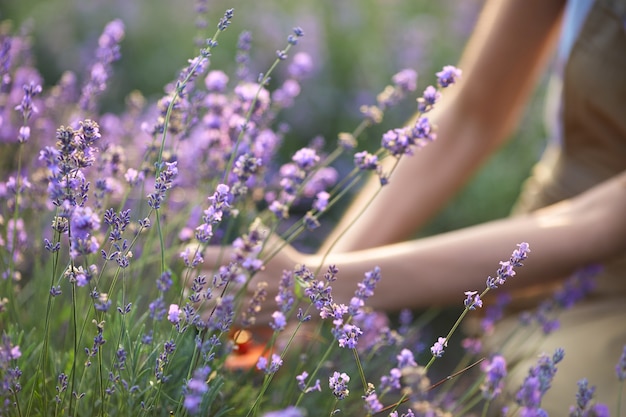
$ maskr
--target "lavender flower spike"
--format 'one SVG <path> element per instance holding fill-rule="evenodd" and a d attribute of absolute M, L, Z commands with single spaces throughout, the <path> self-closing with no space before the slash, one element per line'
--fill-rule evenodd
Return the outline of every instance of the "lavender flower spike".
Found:
<path fill-rule="evenodd" d="M 436 73 L 437 78 L 437 82 L 440 87 L 444 88 L 456 83 L 461 76 L 462 72 L 461 70 L 451 65 L 448 65 L 443 67 L 442 71 Z"/>
<path fill-rule="evenodd" d="M 488 289 L 494 289 L 506 282 L 506 279 L 515 275 L 515 267 L 523 266 L 522 261 L 526 259 L 530 251 L 528 243 L 524 242 L 517 244 L 518 248 L 514 250 L 509 260 L 505 262 L 500 262 L 501 267 L 497 270 L 497 275 L 495 278 L 488 276 L 486 284 Z"/>

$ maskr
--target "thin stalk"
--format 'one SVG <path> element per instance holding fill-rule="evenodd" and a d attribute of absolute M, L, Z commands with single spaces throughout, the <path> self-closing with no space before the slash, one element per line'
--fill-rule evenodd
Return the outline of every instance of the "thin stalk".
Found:
<path fill-rule="evenodd" d="M 356 348 L 352 349 L 354 356 L 355 360 L 363 386 L 364 392 L 367 396 L 368 390 L 368 385 L 364 372 L 358 353 Z"/>
<path fill-rule="evenodd" d="M 620 383 L 620 387 L 617 400 L 616 415 L 617 417 L 621 417 L 621 406 L 624 388 L 624 381 L 623 379 Z"/>

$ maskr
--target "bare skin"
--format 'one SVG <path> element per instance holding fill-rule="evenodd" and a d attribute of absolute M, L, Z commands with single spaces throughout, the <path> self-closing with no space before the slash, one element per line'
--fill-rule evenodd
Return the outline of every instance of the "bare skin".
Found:
<path fill-rule="evenodd" d="M 286 245 L 254 278 L 254 282 L 267 281 L 269 285 L 266 312 L 259 321 L 266 321 L 273 310 L 273 300 L 282 271 L 293 269 L 296 264 L 305 264 L 314 270 L 332 264 L 339 268 L 339 279 L 333 284 L 333 294 L 338 302 L 347 302 L 366 271 L 379 265 L 383 278 L 368 305 L 376 309 L 393 310 L 461 302 L 464 291 L 484 289 L 486 276 L 494 274 L 500 260 L 506 260 L 519 242 L 529 242 L 532 253 L 517 276 L 505 285 L 515 287 L 543 284 L 557 280 L 585 264 L 607 260 L 626 249 L 626 173 L 621 174 L 578 196 L 528 215 L 503 219 L 432 237 L 407 241 L 465 182 L 506 139 L 517 125 L 524 107 L 553 49 L 560 26 L 564 0 L 491 0 L 487 4 L 459 65 L 463 72 L 462 81 L 451 89 L 428 118 L 439 127 L 437 140 L 412 157 L 402 159 L 389 184 L 352 227 L 343 233 L 356 214 L 364 208 L 379 185 L 375 177 L 366 184 L 331 235 L 316 254 L 303 254 Z M 209 248 L 206 265 L 209 269 L 217 258 L 218 248 Z"/>

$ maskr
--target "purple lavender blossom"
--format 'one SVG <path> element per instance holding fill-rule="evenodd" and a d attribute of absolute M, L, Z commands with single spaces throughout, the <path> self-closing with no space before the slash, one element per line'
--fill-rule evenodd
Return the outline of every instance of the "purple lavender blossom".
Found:
<path fill-rule="evenodd" d="M 461 77 L 462 71 L 454 66 L 449 65 L 443 67 L 442 71 L 436 73 L 438 85 L 443 88 L 447 87 L 457 82 L 460 77 Z"/>
<path fill-rule="evenodd" d="M 434 106 L 439 100 L 441 96 L 441 94 L 436 88 L 432 86 L 428 86 L 424 91 L 422 97 L 417 99 L 418 107 L 418 111 L 421 113 L 425 113 L 431 110 Z"/>
<path fill-rule="evenodd" d="M 488 400 L 492 400 L 496 397 L 499 396 L 502 391 L 504 384 L 504 379 L 507 374 L 507 367 L 505 358 L 500 355 L 495 355 L 483 366 L 483 370 L 485 373 L 485 378 L 481 388 L 482 396 Z"/>
<path fill-rule="evenodd" d="M 405 348 L 400 353 L 396 358 L 398 362 L 398 368 L 402 369 L 408 367 L 416 367 L 417 365 L 416 361 L 415 361 L 413 353 L 409 350 Z"/>
<path fill-rule="evenodd" d="M 470 310 L 474 310 L 477 308 L 475 307 L 481 308 L 483 304 L 483 303 L 477 291 L 466 291 L 464 294 L 466 295 L 466 299 L 464 300 L 464 304 L 467 309 Z"/>
<path fill-rule="evenodd" d="M 392 80 L 395 86 L 403 92 L 411 92 L 415 90 L 417 86 L 417 72 L 412 69 L 404 69 L 392 76 Z"/>
<path fill-rule="evenodd" d="M 573 273 L 571 277 L 567 279 L 561 288 L 555 292 L 554 299 L 557 305 L 564 309 L 570 308 L 575 304 L 586 297 L 595 287 L 595 276 L 602 270 L 601 266 L 595 265 L 589 265 L 591 266 L 584 267 Z"/>
<path fill-rule="evenodd" d="M 241 320 L 241 324 L 244 328 L 252 326 L 256 323 L 256 316 L 261 309 L 261 306 L 265 300 L 267 295 L 267 282 L 259 282 L 252 297 L 251 297 L 247 308 L 242 314 Z"/>
<path fill-rule="evenodd" d="M 380 389 L 384 392 L 387 390 L 399 390 L 401 387 L 401 379 L 402 373 L 399 368 L 392 368 L 387 375 L 383 375 L 380 380 Z"/>
<path fill-rule="evenodd" d="M 292 406 L 290 406 L 282 410 L 275 411 L 264 413 L 262 417 L 305 417 L 305 413 L 299 408 Z"/>
<path fill-rule="evenodd" d="M 389 417 L 415 417 L 415 416 L 414 412 L 410 409 L 408 409 L 407 412 L 400 415 L 399 415 L 397 411 L 392 411 L 389 415 Z"/>
<path fill-rule="evenodd" d="M 148 196 L 148 202 L 149 206 L 156 210 L 160 208 L 163 201 L 164 201 L 166 192 L 173 186 L 173 181 L 178 174 L 177 161 L 173 162 L 165 162 L 165 168 L 160 172 L 155 184 L 155 192 Z"/>
<path fill-rule="evenodd" d="M 231 295 L 227 295 L 217 300 L 217 304 L 213 313 L 209 320 L 208 325 L 209 329 L 223 332 L 227 332 L 230 328 L 233 322 L 234 312 L 235 314 L 234 297 Z"/>
<path fill-rule="evenodd" d="M 376 267 L 370 271 L 366 272 L 363 281 L 357 284 L 357 289 L 354 296 L 351 300 L 350 305 L 349 314 L 354 316 L 359 313 L 359 311 L 370 297 L 374 295 L 374 290 L 381 277 L 381 271 L 379 267 Z"/>
<path fill-rule="evenodd" d="M 330 279 L 323 280 L 316 280 L 310 270 L 304 266 L 302 266 L 295 270 L 295 278 L 303 280 L 305 287 L 305 295 L 309 297 L 310 300 L 318 310 L 322 311 L 323 307 L 332 304 L 332 294 L 331 296 L 332 287 L 329 285 Z M 329 270 L 335 271 L 336 270 L 334 266 L 330 266 Z"/>
<path fill-rule="evenodd" d="M 270 324 L 270 326 L 274 331 L 278 332 L 284 330 L 286 326 L 287 322 L 285 315 L 280 311 L 275 311 L 272 315 L 273 320 Z"/>
<path fill-rule="evenodd" d="M 281 87 L 273 91 L 271 96 L 273 104 L 282 108 L 286 108 L 292 106 L 296 97 L 300 94 L 301 90 L 300 85 L 297 81 L 292 79 L 287 79 Z"/>
<path fill-rule="evenodd" d="M 234 14 L 234 9 L 227 9 L 224 15 L 220 20 L 218 23 L 218 28 L 220 31 L 224 31 L 230 24 Z"/>
<path fill-rule="evenodd" d="M 339 400 L 345 399 L 349 395 L 348 384 L 351 378 L 345 373 L 341 373 L 334 371 L 332 376 L 329 379 L 329 386 L 332 391 L 333 395 Z"/>
<path fill-rule="evenodd" d="M 413 138 L 407 134 L 406 129 L 397 129 L 392 129 L 383 134 L 381 142 L 381 146 L 392 154 L 393 156 L 398 157 L 404 155 L 412 155 L 411 147 L 414 143 Z"/>
<path fill-rule="evenodd" d="M 124 37 L 124 25 L 121 20 L 117 19 L 107 24 L 102 33 L 98 41 L 98 48 L 96 52 L 96 60 L 91 67 L 89 73 L 89 79 L 82 89 L 79 105 L 82 110 L 93 111 L 95 106 L 95 100 L 98 95 L 105 91 L 110 73 L 112 63 L 121 57 L 119 44 Z"/>
<path fill-rule="evenodd" d="M 497 272 L 496 278 L 488 277 L 487 280 L 487 287 L 494 290 L 499 285 L 503 285 L 507 279 L 515 275 L 515 267 L 523 266 L 522 261 L 526 259 L 530 251 L 528 243 L 523 242 L 518 244 L 518 248 L 514 250 L 509 261 L 501 261 L 500 264 L 501 265 Z"/>
<path fill-rule="evenodd" d="M 447 341 L 445 337 L 439 337 L 437 342 L 433 343 L 435 344 L 429 349 L 434 357 L 440 357 L 444 354 L 444 349 L 447 345 Z"/>
<path fill-rule="evenodd" d="M 322 192 L 317 193 L 315 200 L 313 203 L 313 209 L 319 212 L 323 212 L 326 208 L 328 205 L 330 194 L 329 193 L 325 191 L 320 191 Z"/>
<path fill-rule="evenodd" d="M 578 389 L 576 393 L 576 406 L 571 408 L 570 409 L 570 417 L 579 417 L 586 408 L 592 399 L 595 392 L 595 386 L 589 386 L 588 380 L 585 377 L 577 382 Z"/>
<path fill-rule="evenodd" d="M 237 263 L 244 269 L 250 272 L 257 271 L 261 269 L 263 262 L 258 257 L 262 249 L 262 247 L 267 231 L 262 227 L 261 223 L 254 221 L 249 228 L 249 232 L 236 239 L 232 244 L 233 251 L 232 258 Z"/>
<path fill-rule="evenodd" d="M 427 145 L 427 144 L 436 140 L 436 134 L 432 125 L 427 117 L 420 117 L 411 129 L 410 134 L 412 142 L 416 144 L 419 149 Z"/>
<path fill-rule="evenodd" d="M 340 326 L 343 322 L 343 316 L 348 314 L 348 307 L 344 304 L 339 304 L 332 302 L 328 302 L 321 306 L 319 313 L 322 319 L 331 319 L 336 326 Z"/>
<path fill-rule="evenodd" d="M 308 53 L 302 52 L 297 52 L 293 57 L 287 69 L 289 76 L 295 79 L 302 79 L 308 77 L 312 73 L 313 67 L 313 61 L 311 57 Z"/>
<path fill-rule="evenodd" d="M 214 70 L 209 72 L 205 78 L 205 84 L 208 91 L 213 92 L 217 92 L 222 93 L 225 91 L 229 78 L 223 71 L 218 70 Z"/>
<path fill-rule="evenodd" d="M 168 320 L 172 323 L 177 325 L 180 321 L 181 311 L 178 305 L 176 304 L 170 304 L 168 312 Z"/>
<path fill-rule="evenodd" d="M 522 415 L 538 415 L 544 411 L 540 407 L 542 398 L 548 390 L 557 371 L 556 365 L 564 358 L 564 351 L 561 349 L 557 349 L 551 357 L 545 354 L 541 355 L 538 360 L 537 365 L 531 368 L 516 396 L 517 403 L 522 407 L 521 411 Z"/>
<path fill-rule="evenodd" d="M 336 328 L 334 332 L 340 348 L 356 349 L 357 345 L 359 336 L 363 334 L 362 330 L 358 327 L 352 324 L 345 324 L 337 330 Z"/>
<path fill-rule="evenodd" d="M 365 407 L 368 414 L 373 414 L 378 412 L 382 410 L 383 409 L 383 405 L 379 400 L 377 394 L 374 392 L 372 392 L 363 397 L 363 398 L 365 402 Z"/>
<path fill-rule="evenodd" d="M 271 354 L 271 360 L 268 365 L 268 359 L 264 356 L 259 357 L 256 366 L 257 369 L 263 371 L 267 374 L 271 374 L 277 372 L 280 367 L 284 363 L 279 355 L 275 354 Z"/>
<path fill-rule="evenodd" d="M 297 45 L 299 38 L 303 37 L 304 35 L 304 31 L 299 27 L 294 27 L 292 31 L 293 33 L 288 36 L 288 43 L 291 45 Z"/>
<path fill-rule="evenodd" d="M 322 391 L 319 378 L 315 382 L 312 386 L 309 386 L 307 379 L 309 375 L 305 370 L 300 375 L 296 376 L 297 383 L 299 388 L 302 392 L 307 393 L 315 391 L 321 392 Z"/>
<path fill-rule="evenodd" d="M 211 371 L 211 367 L 205 366 L 195 370 L 192 378 L 187 383 L 185 388 L 184 405 L 188 412 L 192 414 L 198 413 L 201 405 L 203 396 L 208 390 L 207 379 Z"/>
<path fill-rule="evenodd" d="M 18 142 L 23 143 L 28 141 L 30 137 L 30 128 L 27 124 L 33 113 L 38 113 L 38 109 L 32 100 L 43 91 L 41 85 L 32 83 L 23 86 L 24 91 L 24 95 L 20 104 L 14 109 L 22 114 L 23 125 L 20 127 L 18 135 Z"/>
<path fill-rule="evenodd" d="M 251 33 L 248 31 L 244 31 L 240 33 L 240 34 L 238 39 L 236 61 L 238 65 L 236 72 L 238 79 L 243 80 L 247 80 L 249 73 L 249 63 L 250 59 L 249 55 L 249 51 L 251 47 L 252 37 Z"/>
<path fill-rule="evenodd" d="M 230 212 L 230 203 L 232 199 L 232 195 L 228 186 L 224 184 L 218 184 L 216 190 L 212 196 L 208 198 L 210 205 L 204 212 L 202 219 L 203 223 L 195 229 L 195 236 L 198 241 L 202 243 L 208 243 L 213 235 L 213 226 L 221 222 L 224 215 Z"/>
<path fill-rule="evenodd" d="M 293 155 L 292 160 L 299 168 L 306 171 L 311 169 L 319 162 L 320 158 L 317 154 L 315 150 L 310 148 L 302 148 Z"/>
<path fill-rule="evenodd" d="M 356 167 L 361 170 L 379 170 L 379 164 L 378 157 L 366 151 L 362 151 L 354 154 L 354 162 Z"/>
<path fill-rule="evenodd" d="M 476 355 L 480 353 L 482 349 L 482 342 L 480 338 L 465 338 L 461 341 L 461 345 L 466 352 L 473 355 Z"/>

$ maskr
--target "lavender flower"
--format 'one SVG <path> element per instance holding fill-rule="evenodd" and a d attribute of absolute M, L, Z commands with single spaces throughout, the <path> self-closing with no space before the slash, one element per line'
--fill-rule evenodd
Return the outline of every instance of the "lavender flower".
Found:
<path fill-rule="evenodd" d="M 457 82 L 460 77 L 461 77 L 462 71 L 454 66 L 449 65 L 444 67 L 441 71 L 436 73 L 438 85 L 443 88 L 447 87 Z"/>
<path fill-rule="evenodd" d="M 504 261 L 500 262 L 501 267 L 497 270 L 497 274 L 496 278 L 488 277 L 487 280 L 487 287 L 494 290 L 499 285 L 503 285 L 507 279 L 514 276 L 515 272 L 514 268 L 516 267 L 523 266 L 522 261 L 526 259 L 530 251 L 528 243 L 524 242 L 517 244 L 518 248 L 514 250 L 509 261 Z"/>
<path fill-rule="evenodd" d="M 357 284 L 358 286 L 354 296 L 350 302 L 350 308 L 347 313 L 354 316 L 359 313 L 359 310 L 364 306 L 367 299 L 374 295 L 374 290 L 381 277 L 381 271 L 379 267 L 375 267 L 373 270 L 366 272 L 363 281 Z"/>
<path fill-rule="evenodd" d="M 302 79 L 308 77 L 311 73 L 313 69 L 313 61 L 311 57 L 308 53 L 302 52 L 297 52 L 293 57 L 287 69 L 289 75 L 295 79 Z"/>
<path fill-rule="evenodd" d="M 418 111 L 421 113 L 425 113 L 431 110 L 434 106 L 439 100 L 441 96 L 441 94 L 436 88 L 432 86 L 428 86 L 424 91 L 422 97 L 417 99 L 418 107 Z"/>
<path fill-rule="evenodd" d="M 229 78 L 223 71 L 218 70 L 214 70 L 209 72 L 205 78 L 205 85 L 208 91 L 213 92 L 217 92 L 222 93 L 225 91 Z"/>
<path fill-rule="evenodd" d="M 27 142 L 30 137 L 30 128 L 27 124 L 33 113 L 38 113 L 38 108 L 33 104 L 33 99 L 41 93 L 42 89 L 41 85 L 32 83 L 23 86 L 24 91 L 24 95 L 20 104 L 14 109 L 22 114 L 23 124 L 19 129 L 18 140 L 21 143 Z"/>
<path fill-rule="evenodd" d="M 232 295 L 227 295 L 217 300 L 217 304 L 208 324 L 209 329 L 224 332 L 228 331 L 232 324 L 235 310 L 234 303 L 234 299 Z"/>
<path fill-rule="evenodd" d="M 186 391 L 183 404 L 189 413 L 194 414 L 198 413 L 201 405 L 203 396 L 208 390 L 207 379 L 211 371 L 211 367 L 205 366 L 195 370 L 192 378 L 186 383 Z"/>
<path fill-rule="evenodd" d="M 258 271 L 262 266 L 262 261 L 258 257 L 261 251 L 264 240 L 267 234 L 267 230 L 263 226 L 259 220 L 257 219 L 250 225 L 248 233 L 243 235 L 235 240 L 232 244 L 233 250 L 232 258 L 236 262 L 244 269 L 250 272 Z"/>
<path fill-rule="evenodd" d="M 315 383 L 311 386 L 307 383 L 307 379 L 309 375 L 305 370 L 300 375 L 296 376 L 296 380 L 299 388 L 302 392 L 307 393 L 314 391 L 322 392 L 321 391 L 320 379 L 316 379 Z"/>
<path fill-rule="evenodd" d="M 345 399 L 349 394 L 348 384 L 351 378 L 345 373 L 341 373 L 334 371 L 332 376 L 329 379 L 329 386 L 332 391 L 333 395 L 339 400 Z"/>
<path fill-rule="evenodd" d="M 230 204 L 232 200 L 232 195 L 228 186 L 224 184 L 219 184 L 216 188 L 215 194 L 208 198 L 211 204 L 204 212 L 202 219 L 204 223 L 196 228 L 195 236 L 198 241 L 202 243 L 208 243 L 213 235 L 213 229 L 214 225 L 219 224 L 222 220 L 224 215 L 230 212 Z"/>
<path fill-rule="evenodd" d="M 516 396 L 517 403 L 522 407 L 521 411 L 522 415 L 538 415 L 544 411 L 540 408 L 542 397 L 548 390 L 555 375 L 557 370 L 556 365 L 564 358 L 564 351 L 561 349 L 557 349 L 552 357 L 542 354 L 538 360 L 537 365 L 529 370 L 528 376 L 526 377 Z"/>
<path fill-rule="evenodd" d="M 178 324 L 180 321 L 181 310 L 177 304 L 170 304 L 168 312 L 168 319 L 170 322 L 174 324 Z"/>
<path fill-rule="evenodd" d="M 355 154 L 354 158 L 354 162 L 356 167 L 361 170 L 379 170 L 379 164 L 378 157 L 365 151 L 362 151 Z"/>
<path fill-rule="evenodd" d="M 299 168 L 306 171 L 311 169 L 319 162 L 320 158 L 317 154 L 315 150 L 310 148 L 302 148 L 293 155 L 292 160 Z"/>
<path fill-rule="evenodd" d="M 379 400 L 377 394 L 374 392 L 372 392 L 363 397 L 364 398 L 366 411 L 370 414 L 376 413 L 382 410 L 383 409 L 383 405 L 382 404 Z"/>
<path fill-rule="evenodd" d="M 398 368 L 402 369 L 408 367 L 415 367 L 418 365 L 415 361 L 413 353 L 409 350 L 405 348 L 400 353 L 396 358 L 398 362 Z"/>
<path fill-rule="evenodd" d="M 392 368 L 387 375 L 383 375 L 380 380 L 380 387 L 383 392 L 390 390 L 399 390 L 401 387 L 401 381 L 402 371 L 398 368 Z"/>
<path fill-rule="evenodd" d="M 256 365 L 257 369 L 263 371 L 267 374 L 271 374 L 277 372 L 280 367 L 282 366 L 283 362 L 280 356 L 281 355 L 273 354 L 271 356 L 271 360 L 268 366 L 268 359 L 264 356 L 259 357 Z"/>
<path fill-rule="evenodd" d="M 305 415 L 303 411 L 296 407 L 290 406 L 282 410 L 269 412 L 262 415 L 264 416 L 261 417 L 305 417 Z"/>
<path fill-rule="evenodd" d="M 265 300 L 267 295 L 267 282 L 259 282 L 254 293 L 249 302 L 247 309 L 242 313 L 241 324 L 244 327 L 248 327 L 253 326 L 256 322 L 256 315 L 261 311 L 261 306 Z"/>
<path fill-rule="evenodd" d="M 506 377 L 507 373 L 506 361 L 504 357 L 500 355 L 496 355 L 489 360 L 483 368 L 485 373 L 485 379 L 481 387 L 482 396 L 488 400 L 492 400 L 500 394 L 504 385 L 504 378 Z"/>
<path fill-rule="evenodd" d="M 334 333 L 340 347 L 345 348 L 351 349 L 355 349 L 357 346 L 359 336 L 363 334 L 362 330 L 358 327 L 354 325 L 350 324 L 345 324 L 340 327 L 335 329 L 333 333 Z"/>
<path fill-rule="evenodd" d="M 440 357 L 444 354 L 444 349 L 447 345 L 447 341 L 445 337 L 439 337 L 437 342 L 433 343 L 435 344 L 429 349 L 434 357 Z"/>
<path fill-rule="evenodd" d="M 177 161 L 172 162 L 165 162 L 165 169 L 161 170 L 155 183 L 155 192 L 150 194 L 148 197 L 148 202 L 149 206 L 156 210 L 160 209 L 162 203 L 165 199 L 166 192 L 173 186 L 173 182 L 178 174 Z"/>
<path fill-rule="evenodd" d="M 280 311 L 275 311 L 272 315 L 273 320 L 270 324 L 270 326 L 273 330 L 277 332 L 281 331 L 285 329 L 287 323 L 285 315 Z"/>
<path fill-rule="evenodd" d="M 406 129 L 392 129 L 383 134 L 382 139 L 381 146 L 392 154 L 393 156 L 398 157 L 406 154 L 409 155 L 411 154 L 411 150 L 410 146 L 414 144 L 413 138 L 406 134 Z"/>
<path fill-rule="evenodd" d="M 234 9 L 227 9 L 224 15 L 220 20 L 218 24 L 218 28 L 220 31 L 224 31 L 230 24 L 234 14 Z"/>
<path fill-rule="evenodd" d="M 394 84 L 397 88 L 403 92 L 411 92 L 415 90 L 417 85 L 417 73 L 412 69 L 405 69 L 392 76 L 392 80 Z"/>
<path fill-rule="evenodd" d="M 105 28 L 98 41 L 98 48 L 96 52 L 96 60 L 91 67 L 89 74 L 89 79 L 82 89 L 79 105 L 82 110 L 93 111 L 95 106 L 95 98 L 105 90 L 110 73 L 111 64 L 121 57 L 119 44 L 122 40 L 124 36 L 124 25 L 121 20 L 117 19 L 110 22 Z"/>
<path fill-rule="evenodd" d="M 481 308 L 483 304 L 483 303 L 477 291 L 466 291 L 464 294 L 466 295 L 466 299 L 464 300 L 464 304 L 467 309 L 470 310 L 474 310 L 477 308 L 475 307 Z"/>

